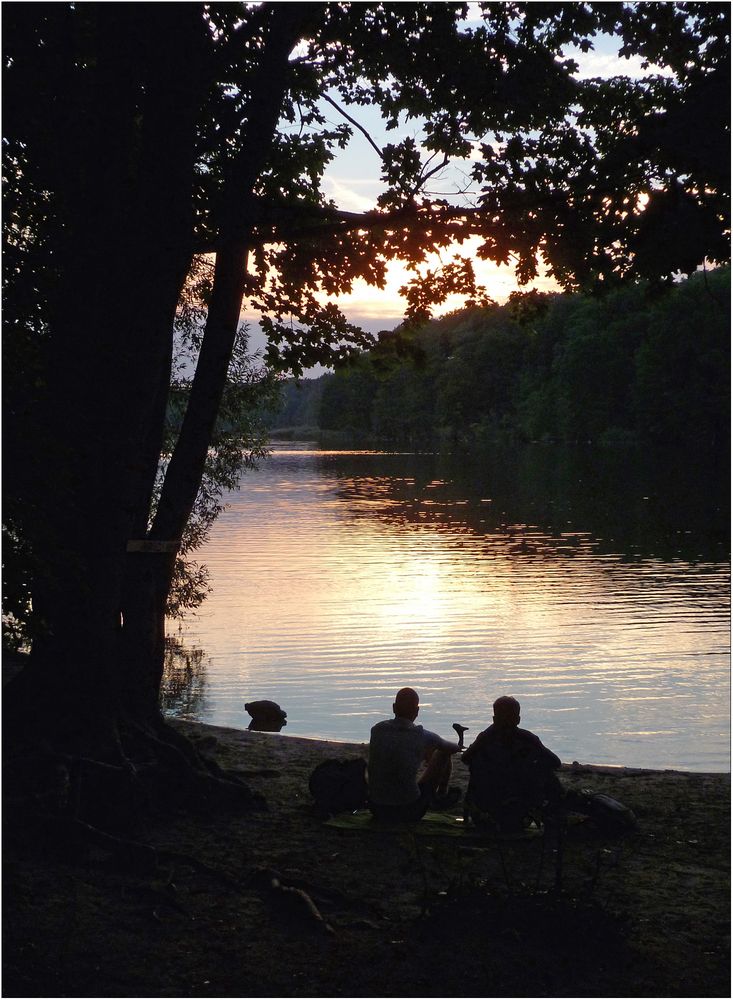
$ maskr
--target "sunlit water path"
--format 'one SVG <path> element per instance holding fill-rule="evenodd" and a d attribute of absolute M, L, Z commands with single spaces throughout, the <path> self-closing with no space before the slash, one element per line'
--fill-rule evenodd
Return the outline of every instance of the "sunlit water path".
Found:
<path fill-rule="evenodd" d="M 169 711 L 215 724 L 243 728 L 250 722 L 243 703 L 264 697 L 278 701 L 289 712 L 285 734 L 366 741 L 371 724 L 388 715 L 395 690 L 405 684 L 419 689 L 422 707 L 419 721 L 449 737 L 454 720 L 470 726 L 469 739 L 490 722 L 492 700 L 506 692 L 521 699 L 523 721 L 564 759 L 718 771 L 729 769 L 729 569 L 723 505 L 710 484 L 697 499 L 648 482 L 648 470 L 637 473 L 623 460 L 560 461 L 549 451 L 477 458 L 475 470 L 455 461 L 447 467 L 433 456 L 323 452 L 291 444 L 277 447 L 258 472 L 248 473 L 199 556 L 210 568 L 213 594 L 180 633 L 173 622 L 168 630 L 188 648 L 203 651 L 188 687 L 169 696 Z"/>

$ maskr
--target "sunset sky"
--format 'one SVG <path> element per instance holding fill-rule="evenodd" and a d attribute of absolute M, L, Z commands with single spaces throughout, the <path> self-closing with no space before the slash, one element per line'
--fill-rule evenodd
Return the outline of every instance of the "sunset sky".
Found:
<path fill-rule="evenodd" d="M 372 210 L 383 187 L 380 178 L 380 162 L 376 151 L 359 131 L 355 129 L 347 148 L 338 154 L 324 176 L 324 190 L 340 209 L 353 212 Z M 404 265 L 396 261 L 389 265 L 387 286 L 382 289 L 371 287 L 362 281 L 356 281 L 352 292 L 337 299 L 347 318 L 371 332 L 393 328 L 403 319 L 403 304 L 398 290 L 409 276 Z M 618 41 L 604 36 L 597 40 L 595 51 L 585 53 L 568 48 L 566 55 L 575 59 L 579 67 L 578 77 L 608 77 L 618 74 L 639 77 L 660 69 L 643 70 L 640 58 L 620 59 L 616 53 Z M 419 140 L 421 135 L 420 121 L 413 121 L 394 131 L 387 133 L 376 108 L 351 108 L 347 111 L 363 126 L 378 146 L 397 141 L 409 135 Z M 518 287 L 511 267 L 474 260 L 477 275 L 493 299 L 501 303 Z M 431 180 L 431 191 L 450 197 L 466 186 L 468 161 L 451 166 Z M 263 345 L 257 325 L 258 316 L 253 312 L 244 312 L 242 318 L 251 323 L 251 343 L 255 350 Z M 556 289 L 553 279 L 542 275 L 526 288 Z M 462 299 L 455 295 L 436 311 L 437 315 L 462 306 Z M 477 239 L 456 247 L 456 253 L 469 257 L 478 245 Z M 323 102 L 328 121 L 338 124 L 344 123 L 338 111 Z M 430 265 L 434 267 L 440 259 L 436 256 Z M 443 262 L 451 257 L 449 253 L 443 253 Z"/>

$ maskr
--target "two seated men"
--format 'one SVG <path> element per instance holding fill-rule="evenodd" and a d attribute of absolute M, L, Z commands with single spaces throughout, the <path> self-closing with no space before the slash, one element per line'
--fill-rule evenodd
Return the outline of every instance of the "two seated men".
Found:
<path fill-rule="evenodd" d="M 516 699 L 505 696 L 495 701 L 493 724 L 481 733 L 461 758 L 472 771 L 466 796 L 466 813 L 479 823 L 494 823 L 504 830 L 520 829 L 525 816 L 533 811 L 546 811 L 559 803 L 564 792 L 554 772 L 562 765 L 559 758 L 544 746 L 536 735 L 519 727 L 520 705 Z M 463 749 L 459 744 L 445 740 L 415 723 L 419 710 L 419 697 L 412 688 L 403 688 L 398 692 L 393 705 L 394 718 L 379 723 L 371 729 L 368 770 L 370 808 L 376 819 L 397 822 L 412 822 L 420 819 L 429 808 L 445 809 L 457 803 L 461 791 L 449 787 L 453 756 Z"/>

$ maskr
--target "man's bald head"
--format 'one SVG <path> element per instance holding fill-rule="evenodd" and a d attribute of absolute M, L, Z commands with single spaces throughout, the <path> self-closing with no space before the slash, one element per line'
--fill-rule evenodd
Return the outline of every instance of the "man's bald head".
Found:
<path fill-rule="evenodd" d="M 404 718 L 413 721 L 417 717 L 419 710 L 419 697 L 416 691 L 411 688 L 403 688 L 398 691 L 393 704 L 393 711 L 396 717 Z"/>

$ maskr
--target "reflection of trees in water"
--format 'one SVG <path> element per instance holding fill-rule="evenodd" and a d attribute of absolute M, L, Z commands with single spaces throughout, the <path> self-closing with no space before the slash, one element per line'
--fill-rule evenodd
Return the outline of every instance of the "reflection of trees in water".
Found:
<path fill-rule="evenodd" d="M 453 455 L 376 455 L 338 461 L 328 471 L 340 479 L 339 495 L 351 505 L 354 516 L 402 524 L 427 524 L 480 534 L 521 535 L 524 526 L 531 526 L 566 544 L 568 534 L 593 539 L 599 550 L 625 554 L 628 558 L 651 557 L 697 561 L 727 560 L 729 532 L 729 467 L 727 456 L 624 449 L 607 449 L 528 445 L 514 448 L 486 448 Z"/>
<path fill-rule="evenodd" d="M 166 643 L 163 677 L 161 687 L 161 708 L 165 714 L 185 717 L 190 716 L 200 717 L 205 703 L 207 681 L 205 655 L 202 649 L 188 648 L 176 639 L 168 637 Z"/>

